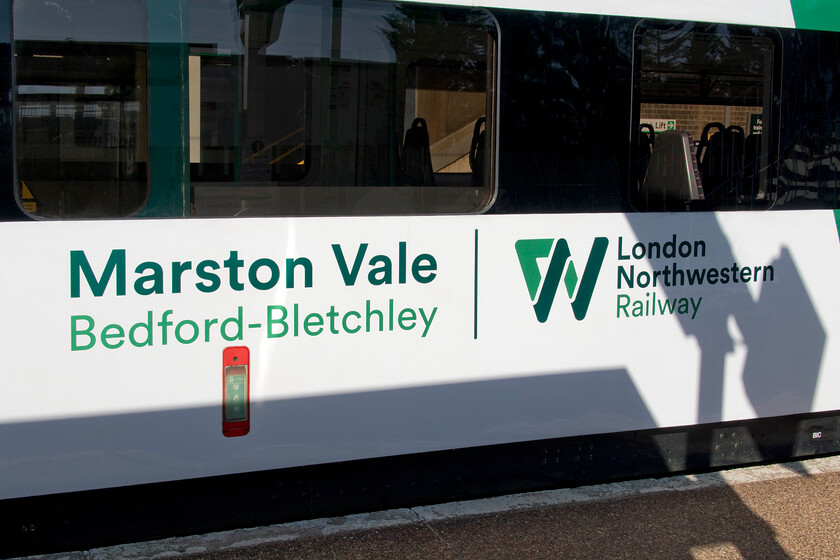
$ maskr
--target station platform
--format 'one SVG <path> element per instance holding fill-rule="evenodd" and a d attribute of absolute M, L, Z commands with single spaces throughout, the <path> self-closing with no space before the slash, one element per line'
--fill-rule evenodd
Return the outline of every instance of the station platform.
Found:
<path fill-rule="evenodd" d="M 451 560 L 506 559 L 576 559 L 784 560 L 840 558 L 840 455 L 797 462 L 548 491 L 331 518 L 41 556 L 41 560 L 133 560 L 175 558 L 186 560 L 294 559 L 298 560 L 393 559 Z"/>

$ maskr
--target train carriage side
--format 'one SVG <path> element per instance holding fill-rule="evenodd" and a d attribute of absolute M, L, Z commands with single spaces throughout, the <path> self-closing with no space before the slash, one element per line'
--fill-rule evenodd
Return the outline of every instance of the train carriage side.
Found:
<path fill-rule="evenodd" d="M 0 341 L 15 365 L 0 369 L 0 558 L 510 492 L 825 455 L 840 452 L 840 321 L 833 309 L 840 267 L 840 28 L 829 2 L 745 2 L 725 17 L 688 3 L 615 5 L 599 15 L 500 0 L 485 7 L 362 0 L 5 0 L 0 3 L 0 91 L 0 233 L 7 265 L 0 277 Z"/>

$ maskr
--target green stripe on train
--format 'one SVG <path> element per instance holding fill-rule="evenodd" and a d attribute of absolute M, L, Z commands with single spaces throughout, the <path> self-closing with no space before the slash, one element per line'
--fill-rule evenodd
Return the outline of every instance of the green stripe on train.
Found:
<path fill-rule="evenodd" d="M 834 212 L 836 225 L 838 230 L 838 236 L 840 236 L 840 209 L 835 209 Z"/>
<path fill-rule="evenodd" d="M 791 0 L 791 4 L 795 22 L 797 28 L 832 31 L 840 31 L 840 2 L 837 0 Z"/>

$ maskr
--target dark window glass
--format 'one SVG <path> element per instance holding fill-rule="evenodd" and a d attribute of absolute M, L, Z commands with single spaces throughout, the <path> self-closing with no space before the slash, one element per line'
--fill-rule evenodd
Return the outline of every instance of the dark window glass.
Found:
<path fill-rule="evenodd" d="M 54 218 L 129 216 L 142 208 L 148 196 L 147 166 L 148 162 L 146 82 L 147 68 L 147 12 L 143 2 L 139 0 L 17 0 L 14 4 L 15 102 L 16 112 L 15 126 L 17 195 L 24 210 L 35 216 Z"/>
<path fill-rule="evenodd" d="M 633 135 L 631 199 L 637 208 L 645 210 L 684 210 L 754 208 L 767 208 L 773 203 L 775 196 L 778 137 L 780 42 L 776 33 L 759 29 L 735 27 L 721 24 L 661 23 L 651 24 L 643 23 L 637 29 L 635 36 L 634 130 Z"/>
<path fill-rule="evenodd" d="M 495 28 L 486 12 L 359 1 L 305 0 L 230 3 L 192 0 L 190 4 L 190 168 L 192 213 L 196 215 L 334 215 L 471 212 L 483 210 L 493 199 Z"/>

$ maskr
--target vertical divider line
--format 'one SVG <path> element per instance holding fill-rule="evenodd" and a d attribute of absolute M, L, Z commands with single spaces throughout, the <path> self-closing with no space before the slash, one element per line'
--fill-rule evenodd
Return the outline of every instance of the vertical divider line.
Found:
<path fill-rule="evenodd" d="M 478 336 L 478 278 L 479 274 L 478 267 L 478 256 L 479 258 L 478 250 L 479 234 L 478 229 L 475 229 L 474 238 L 474 339 L 477 340 Z"/>

